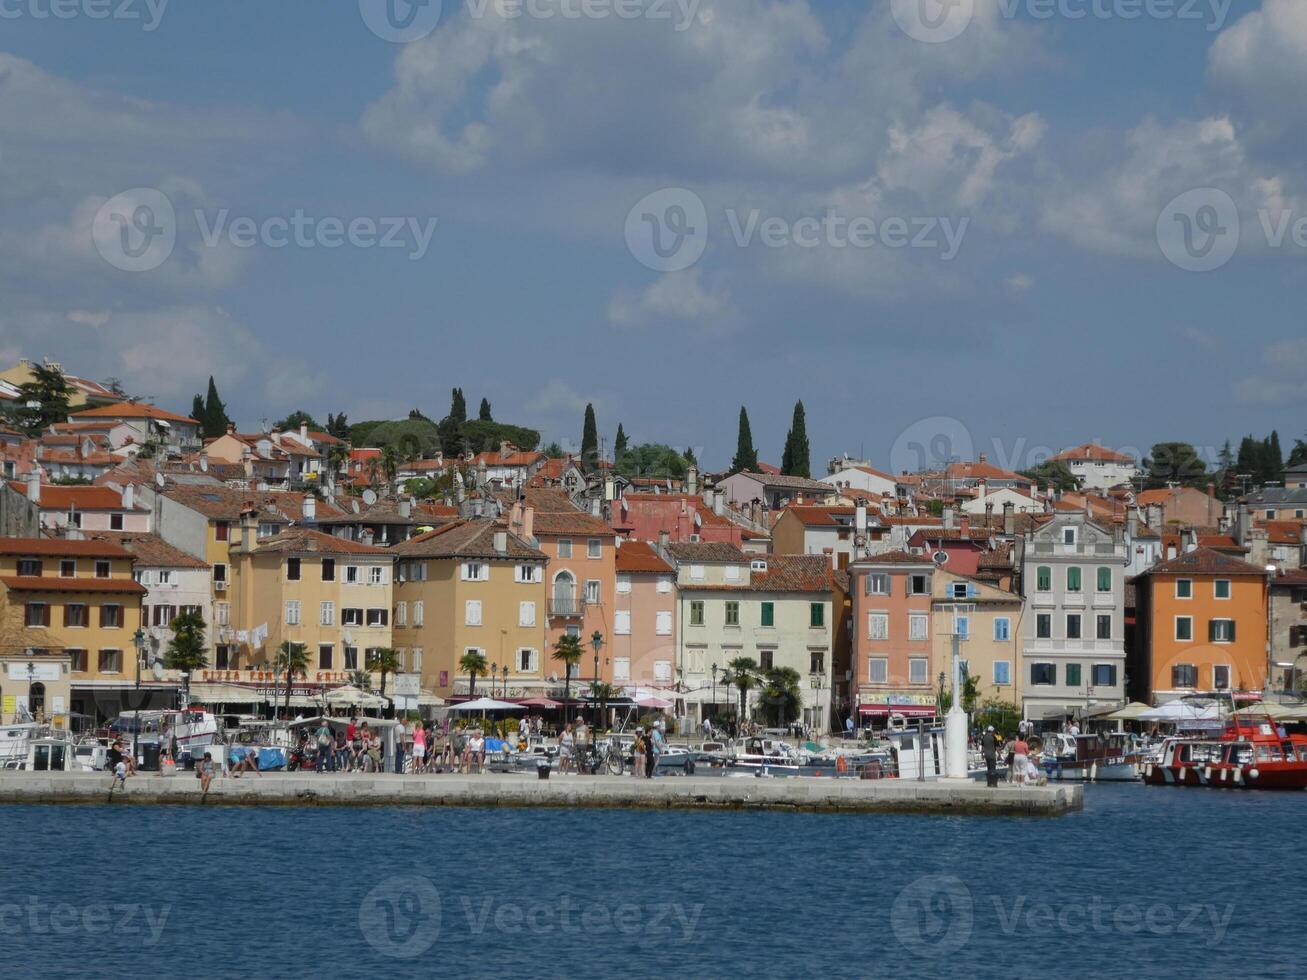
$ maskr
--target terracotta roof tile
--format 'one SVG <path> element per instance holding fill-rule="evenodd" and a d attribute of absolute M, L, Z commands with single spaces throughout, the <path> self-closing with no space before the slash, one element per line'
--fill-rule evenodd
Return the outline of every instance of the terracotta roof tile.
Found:
<path fill-rule="evenodd" d="M 105 541 L 40 538 L 0 538 L 0 555 L 25 557 L 30 556 L 120 558 L 132 558 L 132 554 L 119 546 Z"/>
<path fill-rule="evenodd" d="M 120 402 L 115 404 L 105 405 L 70 413 L 69 419 L 76 422 L 93 420 L 100 418 L 114 419 L 121 418 L 145 418 L 196 425 L 200 424 L 190 417 L 167 411 L 145 403 L 135 402 Z"/>
<path fill-rule="evenodd" d="M 1247 562 L 1207 547 L 1200 547 L 1193 551 L 1184 553 L 1175 558 L 1160 562 L 1140 574 L 1137 579 L 1148 575 L 1174 574 L 1215 575 L 1237 575 L 1266 576 L 1265 570 Z"/>
<path fill-rule="evenodd" d="M 667 551 L 679 562 L 747 562 L 751 558 L 733 544 L 722 542 L 684 542 L 670 544 Z"/>
<path fill-rule="evenodd" d="M 392 549 L 364 544 L 306 528 L 294 528 L 261 540 L 255 549 L 257 553 L 306 554 L 341 554 L 379 557 L 393 555 Z"/>
<path fill-rule="evenodd" d="M 623 541 L 616 554 L 616 572 L 621 573 L 670 573 L 674 568 L 660 556 L 649 542 L 633 539 Z"/>
<path fill-rule="evenodd" d="M 95 531 L 86 533 L 89 539 L 103 541 L 120 546 L 135 555 L 137 566 L 177 568 L 206 569 L 210 567 L 208 563 L 166 542 L 156 534 L 118 531 Z"/>
<path fill-rule="evenodd" d="M 402 557 L 514 559 L 547 560 L 547 555 L 489 518 L 453 522 L 394 546 L 391 551 Z M 506 533 L 506 550 L 502 553 L 496 550 L 494 543 L 495 533 Z"/>
<path fill-rule="evenodd" d="M 1100 445 L 1092 443 L 1086 443 L 1079 446 L 1071 448 L 1049 458 L 1048 462 L 1067 462 L 1075 460 L 1083 460 L 1097 462 L 1108 462 L 1130 464 L 1135 461 L 1131 456 L 1108 449 Z"/>
<path fill-rule="evenodd" d="M 12 591 L 53 592 L 71 592 L 82 593 L 87 592 L 143 595 L 148 591 L 133 579 L 127 578 L 67 578 L 56 576 L 22 577 L 17 576 L 0 576 L 0 582 Z"/>

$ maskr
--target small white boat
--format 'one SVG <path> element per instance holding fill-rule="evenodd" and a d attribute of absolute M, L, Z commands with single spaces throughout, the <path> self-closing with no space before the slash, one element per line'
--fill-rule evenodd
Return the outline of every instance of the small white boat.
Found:
<path fill-rule="evenodd" d="M 30 744 L 38 728 L 35 722 L 23 722 L 0 727 L 0 769 L 19 769 L 25 765 L 28 757 Z"/>

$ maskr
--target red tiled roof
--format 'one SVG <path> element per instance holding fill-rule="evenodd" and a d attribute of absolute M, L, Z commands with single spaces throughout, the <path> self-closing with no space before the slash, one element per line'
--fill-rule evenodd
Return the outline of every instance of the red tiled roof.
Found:
<path fill-rule="evenodd" d="M 1066 462 L 1076 460 L 1083 460 L 1097 462 L 1110 462 L 1126 464 L 1135 462 L 1133 457 L 1106 448 L 1100 445 L 1092 443 L 1086 443 L 1079 446 L 1069 449 L 1049 458 L 1048 462 Z"/>
<path fill-rule="evenodd" d="M 209 569 L 208 563 L 171 545 L 155 534 L 136 532 L 112 531 L 87 532 L 89 539 L 100 540 L 119 545 L 136 556 L 136 566 L 175 568 Z"/>
<path fill-rule="evenodd" d="M 284 554 L 345 554 L 367 556 L 384 556 L 392 554 L 389 549 L 341 538 L 318 531 L 302 528 L 294 528 L 262 540 L 255 550 L 261 554 L 279 553 Z"/>
<path fill-rule="evenodd" d="M 806 526 L 844 526 L 834 519 L 835 516 L 855 516 L 856 508 L 847 506 L 824 507 L 791 505 L 783 510 L 780 516 L 790 513 Z"/>
<path fill-rule="evenodd" d="M 1291 545 L 1299 543 L 1301 530 L 1305 522 L 1301 520 L 1277 520 L 1275 521 L 1266 521 L 1256 526 L 1265 528 L 1268 536 L 1268 543 L 1272 544 Z"/>
<path fill-rule="evenodd" d="M 632 539 L 624 541 L 618 549 L 616 555 L 616 569 L 618 573 L 668 573 L 673 570 L 671 565 L 659 556 L 651 544 L 645 541 Z"/>
<path fill-rule="evenodd" d="M 926 565 L 934 565 L 934 560 L 930 556 L 898 550 L 862 558 L 858 564 L 890 565 L 903 564 Z"/>
<path fill-rule="evenodd" d="M 110 419 L 123 418 L 145 418 L 198 425 L 197 421 L 186 416 L 164 410 L 148 404 L 136 402 L 121 402 L 70 413 L 70 419 L 77 421 L 85 421 L 100 418 Z"/>
<path fill-rule="evenodd" d="M 668 545 L 668 552 L 678 561 L 689 562 L 747 562 L 751 558 L 734 545 L 726 542 L 679 542 Z"/>
<path fill-rule="evenodd" d="M 547 556 L 499 524 L 487 519 L 472 519 L 453 522 L 394 546 L 391 550 L 402 557 L 517 559 L 544 560 Z M 502 553 L 495 548 L 495 533 L 506 533 L 505 549 Z"/>
<path fill-rule="evenodd" d="M 132 558 L 132 554 L 119 546 L 103 541 L 42 538 L 0 538 L 0 555 L 26 557 L 31 556 L 117 558 Z"/>
<path fill-rule="evenodd" d="M 43 484 L 40 488 L 39 506 L 43 509 L 65 511 L 71 508 L 78 510 L 123 510 L 121 495 L 109 487 L 89 485 L 53 485 Z M 25 484 L 11 481 L 10 485 L 16 492 L 25 493 Z"/>
<path fill-rule="evenodd" d="M 1184 574 L 1203 575 L 1238 575 L 1263 576 L 1267 574 L 1262 568 L 1208 547 L 1200 547 L 1193 551 L 1184 553 L 1175 558 L 1160 562 L 1140 574 L 1140 578 L 1147 575 Z"/>
<path fill-rule="evenodd" d="M 481 452 L 474 457 L 471 464 L 475 466 L 484 463 L 487 467 L 496 466 L 527 467 L 544 458 L 543 453 L 520 451 L 504 454 L 497 451 Z"/>
<path fill-rule="evenodd" d="M 553 535 L 574 534 L 601 537 L 610 537 L 615 534 L 614 529 L 601 519 L 576 510 L 570 513 L 560 512 L 536 512 L 533 521 L 533 529 L 536 535 Z"/>
<path fill-rule="evenodd" d="M 133 579 L 127 578 L 67 578 L 55 576 L 28 577 L 24 576 L 0 576 L 0 582 L 13 591 L 54 592 L 89 592 L 145 595 L 148 590 Z"/>

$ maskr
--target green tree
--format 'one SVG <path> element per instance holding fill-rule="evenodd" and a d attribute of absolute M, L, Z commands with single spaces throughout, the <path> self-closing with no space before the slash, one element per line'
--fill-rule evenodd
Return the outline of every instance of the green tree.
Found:
<path fill-rule="evenodd" d="M 485 676 L 488 671 L 488 663 L 484 655 L 475 649 L 468 649 L 459 660 L 459 669 L 470 677 L 469 692 L 470 697 L 475 698 L 475 685 L 477 676 Z"/>
<path fill-rule="evenodd" d="M 1172 483 L 1184 486 L 1192 486 L 1205 480 L 1207 473 L 1206 465 L 1192 445 L 1184 442 L 1167 442 L 1155 444 L 1143 464 L 1146 474 L 1145 481 L 1148 488 L 1163 488 Z"/>
<path fill-rule="evenodd" d="M 1020 475 L 1027 477 L 1041 487 L 1051 484 L 1059 491 L 1063 492 L 1078 489 L 1080 482 L 1065 463 L 1061 462 L 1046 461 L 1028 470 L 1021 471 Z"/>
<path fill-rule="evenodd" d="M 382 471 L 388 484 L 393 482 L 402 457 L 401 451 L 391 444 L 387 444 L 381 448 L 380 464 Z"/>
<path fill-rule="evenodd" d="M 280 431 L 285 432 L 299 429 L 301 425 L 307 425 L 308 429 L 314 431 L 319 431 L 323 429 L 310 414 L 301 410 L 297 410 L 274 424 L 274 428 Z"/>
<path fill-rule="evenodd" d="M 350 436 L 350 429 L 346 413 L 341 413 L 337 415 L 333 415 L 329 413 L 327 417 L 326 433 L 338 439 L 348 440 Z"/>
<path fill-rule="evenodd" d="M 628 440 L 620 421 L 618 427 L 614 442 L 613 459 L 615 466 L 619 466 L 622 458 L 626 451 L 628 446 Z"/>
<path fill-rule="evenodd" d="M 764 674 L 760 698 L 770 722 L 777 727 L 785 725 L 799 716 L 802 701 L 801 680 L 799 673 L 790 667 L 777 667 L 769 670 Z"/>
<path fill-rule="evenodd" d="M 379 694 L 385 697 L 386 681 L 387 676 L 399 672 L 400 662 L 398 653 L 394 648 L 382 647 L 374 650 L 368 662 L 368 669 L 380 675 L 380 683 Z"/>
<path fill-rule="evenodd" d="M 357 669 L 348 673 L 349 684 L 358 690 L 366 692 L 371 692 L 371 673 L 365 670 Z"/>
<path fill-rule="evenodd" d="M 984 701 L 973 717 L 974 725 L 982 730 L 988 726 L 993 726 L 997 734 L 1010 738 L 1015 734 L 1022 717 L 1021 709 L 1017 704 L 996 698 L 992 698 Z"/>
<path fill-rule="evenodd" d="M 451 408 L 446 417 L 441 420 L 438 426 L 439 437 L 443 452 L 446 457 L 452 459 L 460 455 L 464 450 L 462 427 L 467 420 L 466 404 L 462 390 L 454 387 L 451 396 Z"/>
<path fill-rule="evenodd" d="M 540 435 L 538 431 L 529 428 L 492 421 L 476 420 L 465 421 L 459 429 L 463 448 L 472 452 L 498 451 L 501 443 L 507 441 L 523 451 L 533 451 L 539 443 Z"/>
<path fill-rule="evenodd" d="M 301 643 L 286 641 L 280 645 L 274 661 L 274 671 L 278 673 L 284 673 L 286 678 L 285 705 L 285 713 L 289 715 L 292 682 L 296 676 L 303 676 L 308 668 L 309 660 L 306 646 Z"/>
<path fill-rule="evenodd" d="M 200 424 L 202 432 L 205 416 L 204 397 L 197 393 L 194 397 L 190 417 Z"/>
<path fill-rule="evenodd" d="M 616 465 L 616 471 L 627 478 L 637 477 L 682 479 L 686 475 L 687 465 L 684 456 L 672 447 L 661 444 L 654 443 L 632 446 L 625 451 Z"/>
<path fill-rule="evenodd" d="M 225 434 L 231 422 L 226 412 L 225 404 L 219 396 L 214 378 L 210 375 L 204 409 L 203 428 L 203 435 L 208 438 L 214 438 Z"/>
<path fill-rule="evenodd" d="M 758 667 L 757 663 L 750 657 L 736 657 L 727 664 L 727 673 L 724 681 L 727 685 L 736 687 L 739 693 L 739 718 L 741 722 L 748 720 L 747 707 L 747 693 L 754 686 Z"/>
<path fill-rule="evenodd" d="M 1266 476 L 1266 482 L 1275 483 L 1283 483 L 1284 475 L 1284 457 L 1277 431 L 1273 430 L 1266 443 L 1264 451 L 1264 469 Z"/>
<path fill-rule="evenodd" d="M 581 461 L 583 469 L 587 472 L 592 472 L 598 468 L 599 462 L 599 449 L 596 420 L 593 405 L 588 403 L 585 410 L 581 446 Z"/>
<path fill-rule="evenodd" d="M 811 474 L 809 441 L 806 431 L 806 418 L 803 404 L 801 400 L 795 404 L 792 422 L 785 444 L 782 463 L 782 474 L 810 479 Z"/>
<path fill-rule="evenodd" d="M 581 646 L 579 637 L 566 632 L 557 642 L 551 658 L 564 664 L 565 674 L 565 704 L 570 702 L 570 679 L 573 669 L 580 660 L 583 652 Z"/>
<path fill-rule="evenodd" d="M 757 452 L 752 439 L 751 428 L 746 408 L 742 405 L 739 415 L 737 442 L 737 449 L 730 468 L 734 472 L 758 472 L 758 459 Z"/>
<path fill-rule="evenodd" d="M 36 438 L 51 425 L 67 421 L 72 388 L 60 370 L 40 364 L 31 364 L 32 379 L 20 385 L 16 401 L 19 407 L 14 414 L 16 424 L 29 437 Z"/>
<path fill-rule="evenodd" d="M 478 417 L 480 421 L 489 422 L 493 421 L 491 410 L 491 404 L 484 396 L 480 404 L 479 413 Z"/>
<path fill-rule="evenodd" d="M 1297 439 L 1290 453 L 1288 460 L 1288 466 L 1292 467 L 1296 467 L 1307 463 L 1307 442 L 1302 439 Z"/>
<path fill-rule="evenodd" d="M 197 608 L 182 612 L 171 621 L 170 625 L 173 635 L 164 655 L 164 667 L 180 671 L 185 675 L 185 689 L 189 691 L 190 675 L 194 672 L 208 667 L 207 645 L 205 635 L 206 625 L 200 612 Z"/>
<path fill-rule="evenodd" d="M 557 441 L 553 441 L 542 450 L 545 456 L 551 459 L 560 459 L 565 458 L 566 454 Z"/>

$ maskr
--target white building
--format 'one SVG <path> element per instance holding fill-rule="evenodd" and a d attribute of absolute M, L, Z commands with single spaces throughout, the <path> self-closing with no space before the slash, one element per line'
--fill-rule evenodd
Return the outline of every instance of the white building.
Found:
<path fill-rule="evenodd" d="M 820 478 L 820 482 L 827 483 L 841 491 L 856 490 L 882 496 L 894 496 L 896 492 L 896 482 L 893 476 L 853 460 L 832 460 L 831 465 L 832 472 Z"/>
<path fill-rule="evenodd" d="M 1095 490 L 1106 490 L 1119 485 L 1131 483 L 1139 474 L 1134 458 L 1093 443 L 1087 443 L 1064 451 L 1052 457 L 1047 462 L 1063 463 L 1079 481 L 1082 489 Z"/>

